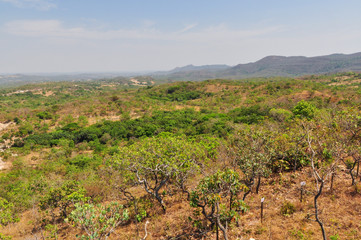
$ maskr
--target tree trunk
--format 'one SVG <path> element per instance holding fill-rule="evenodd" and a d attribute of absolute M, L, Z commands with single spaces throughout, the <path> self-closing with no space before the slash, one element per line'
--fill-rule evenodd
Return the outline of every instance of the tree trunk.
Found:
<path fill-rule="evenodd" d="M 230 194 L 229 210 L 231 211 L 232 209 L 233 195 L 232 193 L 231 193 Z"/>
<path fill-rule="evenodd" d="M 136 226 L 137 240 L 139 237 L 139 232 L 138 221 L 137 216 L 139 212 L 138 213 L 137 200 L 138 199 L 134 198 L 134 203 L 135 219 Z"/>
<path fill-rule="evenodd" d="M 355 167 L 357 162 L 355 161 L 349 171 L 349 173 L 352 179 L 352 186 L 354 186 L 356 184 L 355 177 L 353 173 L 353 171 Z"/>
<path fill-rule="evenodd" d="M 321 195 L 324 184 L 324 182 L 322 179 L 320 186 L 320 187 L 317 194 L 316 194 L 314 199 L 315 213 L 316 223 L 317 221 L 320 226 L 321 230 L 322 230 L 323 240 L 327 240 L 326 235 L 323 224 L 319 218 L 318 215 L 318 209 L 317 200 L 320 195 Z"/>
<path fill-rule="evenodd" d="M 261 175 L 259 175 L 258 178 L 258 182 L 256 188 L 256 194 L 260 193 L 259 192 L 259 190 L 261 182 Z"/>
<path fill-rule="evenodd" d="M 216 224 L 216 240 L 219 240 L 219 233 L 218 224 Z"/>
<path fill-rule="evenodd" d="M 246 197 L 251 191 L 252 190 L 248 190 L 248 191 L 244 193 L 243 198 L 242 200 L 245 201 Z"/>
<path fill-rule="evenodd" d="M 335 173 L 333 172 L 332 171 L 331 178 L 331 183 L 330 188 L 330 192 L 333 193 L 333 187 L 334 177 Z"/>
<path fill-rule="evenodd" d="M 220 221 L 219 210 L 219 202 L 216 202 L 217 214 L 216 221 L 217 219 L 217 225 L 221 230 L 223 233 L 224 239 L 227 240 L 228 240 L 227 231 L 227 229 L 222 225 Z"/>

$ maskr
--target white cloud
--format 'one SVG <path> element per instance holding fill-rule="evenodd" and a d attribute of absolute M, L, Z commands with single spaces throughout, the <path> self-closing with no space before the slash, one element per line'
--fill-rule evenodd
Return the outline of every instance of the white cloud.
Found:
<path fill-rule="evenodd" d="M 0 1 L 12 4 L 13 5 L 20 8 L 34 8 L 36 9 L 45 11 L 56 7 L 56 4 L 52 1 L 54 0 L 0 0 Z"/>
<path fill-rule="evenodd" d="M 192 29 L 198 25 L 196 24 L 191 24 L 184 27 L 184 28 L 177 32 L 180 33 L 186 32 Z"/>
<path fill-rule="evenodd" d="M 276 26 L 257 29 L 247 30 L 232 29 L 224 25 L 213 26 L 201 29 L 190 31 L 190 30 L 195 28 L 197 24 L 188 25 L 181 29 L 176 31 L 168 32 L 161 31 L 155 28 L 150 27 L 146 27 L 138 29 L 125 29 L 105 30 L 93 29 L 81 27 L 66 27 L 61 21 L 55 20 L 19 20 L 6 23 L 4 26 L 4 30 L 8 33 L 14 35 L 30 37 L 41 37 L 62 38 L 77 39 L 100 40 L 148 40 L 183 41 L 190 42 L 219 41 L 226 41 L 230 39 L 236 40 L 261 36 L 277 32 L 282 31 L 282 27 Z"/>

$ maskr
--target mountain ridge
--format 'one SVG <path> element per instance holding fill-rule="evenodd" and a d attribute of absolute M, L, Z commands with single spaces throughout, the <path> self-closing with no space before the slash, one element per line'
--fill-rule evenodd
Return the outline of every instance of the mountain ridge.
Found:
<path fill-rule="evenodd" d="M 286 77 L 295 77 L 305 75 L 322 74 L 342 72 L 353 71 L 357 72 L 361 71 L 361 52 L 349 54 L 337 53 L 328 55 L 311 57 L 299 56 L 285 56 L 273 55 L 267 56 L 255 62 L 240 64 L 219 70 L 210 67 L 206 68 L 205 66 L 215 66 L 213 65 L 198 66 L 196 69 L 193 65 L 188 65 L 183 67 L 179 67 L 167 72 L 164 72 L 162 77 L 174 80 L 202 80 L 214 78 L 231 78 L 229 79 L 256 77 L 273 77 L 277 76 Z M 153 77 L 160 77 L 156 74 L 152 74 Z"/>

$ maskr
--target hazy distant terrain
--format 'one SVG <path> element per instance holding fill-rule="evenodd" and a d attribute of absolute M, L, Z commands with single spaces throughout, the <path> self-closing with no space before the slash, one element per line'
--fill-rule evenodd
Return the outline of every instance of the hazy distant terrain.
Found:
<path fill-rule="evenodd" d="M 227 78 L 236 79 L 254 77 L 270 77 L 275 76 L 292 77 L 306 75 L 345 72 L 352 71 L 357 72 L 361 71 L 361 53 L 349 54 L 351 55 L 339 54 L 335 54 L 324 56 L 312 57 L 294 56 L 290 57 L 278 56 L 268 56 L 254 63 L 240 64 L 232 67 L 228 67 L 225 65 L 212 65 L 205 67 L 192 67 L 187 66 L 183 68 L 177 68 L 161 75 L 153 75 L 154 78 L 160 77 L 169 79 L 170 80 L 203 80 L 213 78 Z"/>
<path fill-rule="evenodd" d="M 76 73 L 58 74 L 54 73 L 54 74 L 48 73 L 50 74 L 8 74 L 0 75 L 0 87 L 14 86 L 32 83 L 52 82 L 71 81 L 91 81 L 98 80 L 107 81 L 108 79 L 112 79 L 112 81 L 116 81 L 125 84 L 131 84 L 132 75 L 140 75 L 143 73 L 136 73 L 138 74 L 130 73 Z"/>
<path fill-rule="evenodd" d="M 337 54 L 315 57 L 305 57 L 299 56 L 295 57 L 269 56 L 262 59 L 254 63 L 244 64 L 240 64 L 219 73 L 224 76 L 239 77 L 243 78 L 246 77 L 259 77 L 282 76 L 297 76 L 315 74 L 333 73 L 340 72 L 354 71 L 356 72 L 361 71 L 361 53 L 357 53 L 348 55 L 341 54 Z"/>
<path fill-rule="evenodd" d="M 276 76 L 289 77 L 293 77 L 305 75 L 334 73 L 341 72 L 361 72 L 361 52 L 347 55 L 345 54 L 335 54 L 324 56 L 313 57 L 293 56 L 289 57 L 279 56 L 268 56 L 256 62 L 244 64 L 239 64 L 235 66 L 221 65 L 209 65 L 199 66 L 189 65 L 182 67 L 178 67 L 169 71 L 161 71 L 150 73 L 139 72 L 137 73 L 92 73 L 70 74 L 51 74 L 27 75 L 23 74 L 5 75 L 0 75 L 0 86 L 9 86 L 20 85 L 30 83 L 68 81 L 86 81 L 110 79 L 114 79 L 124 84 L 132 84 L 132 78 L 141 76 L 155 83 L 181 81 L 197 81 L 209 79 L 223 78 L 232 79 L 238 79 L 254 77 L 272 77 Z"/>

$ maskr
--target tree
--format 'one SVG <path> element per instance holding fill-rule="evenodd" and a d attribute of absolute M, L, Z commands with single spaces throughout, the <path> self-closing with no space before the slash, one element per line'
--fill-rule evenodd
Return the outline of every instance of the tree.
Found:
<path fill-rule="evenodd" d="M 129 177 L 130 181 L 134 181 L 138 184 L 142 186 L 145 191 L 159 202 L 164 212 L 166 211 L 166 208 L 161 191 L 167 184 L 171 184 L 181 189 L 186 192 L 186 182 L 189 176 L 199 170 L 207 158 L 205 149 L 201 144 L 187 139 L 183 136 L 177 137 L 167 134 L 162 134 L 161 136 L 143 139 L 138 142 L 126 147 L 121 148 L 120 151 L 113 160 L 113 165 L 119 168 L 126 169 L 132 173 Z"/>
<path fill-rule="evenodd" d="M 361 117 L 358 112 L 353 109 L 348 109 L 341 112 L 334 117 L 333 128 L 337 130 L 341 134 L 338 134 L 337 139 L 340 145 L 342 145 L 342 152 L 340 155 L 341 160 L 345 165 L 347 169 L 352 181 L 351 185 L 356 185 L 356 180 L 359 174 L 359 167 L 361 160 Z M 356 172 L 354 171 L 356 167 Z"/>
<path fill-rule="evenodd" d="M 205 219 L 209 221 L 211 225 L 210 227 L 216 226 L 217 232 L 217 240 L 218 238 L 218 228 L 220 228 L 223 233 L 224 239 L 228 240 L 227 231 L 228 223 L 234 219 L 238 219 L 240 211 L 245 211 L 247 208 L 243 201 L 243 200 L 238 199 L 238 193 L 248 190 L 246 186 L 242 184 L 238 173 L 229 169 L 223 171 L 219 171 L 212 175 L 202 179 L 195 190 L 191 192 L 190 203 L 192 207 L 201 209 L 201 212 Z"/>
<path fill-rule="evenodd" d="M 252 128 L 247 128 L 239 133 L 238 139 L 235 144 L 234 149 L 236 153 L 237 157 L 237 163 L 239 167 L 245 176 L 245 182 L 249 189 L 245 194 L 243 200 L 245 200 L 245 197 L 250 193 L 251 189 L 254 184 L 257 178 L 258 182 L 256 188 L 256 192 L 258 193 L 261 182 L 261 178 L 269 176 L 271 172 L 270 168 L 273 150 L 271 146 L 271 136 L 267 132 L 260 129 Z"/>
<path fill-rule="evenodd" d="M 67 218 L 69 209 L 74 203 L 82 201 L 86 201 L 89 199 L 85 195 L 85 189 L 79 186 L 79 183 L 74 181 L 65 182 L 62 186 L 55 188 L 51 188 L 48 193 L 43 196 L 40 200 L 39 206 L 41 210 L 45 210 L 49 209 L 54 223 L 56 217 L 56 213 L 55 209 L 59 209 L 60 214 L 59 216 L 63 219 Z"/>
<path fill-rule="evenodd" d="M 324 228 L 323 223 L 319 217 L 318 199 L 321 195 L 326 182 L 332 175 L 337 165 L 337 157 L 339 153 L 337 143 L 334 138 L 332 138 L 333 129 L 328 128 L 326 124 L 322 125 L 315 124 L 315 122 L 308 122 L 303 124 L 302 126 L 306 134 L 305 140 L 307 144 L 306 152 L 309 156 L 313 175 L 315 180 L 316 186 L 316 192 L 314 196 L 315 221 L 319 224 L 322 232 L 323 239 L 327 240 L 326 233 Z"/>

